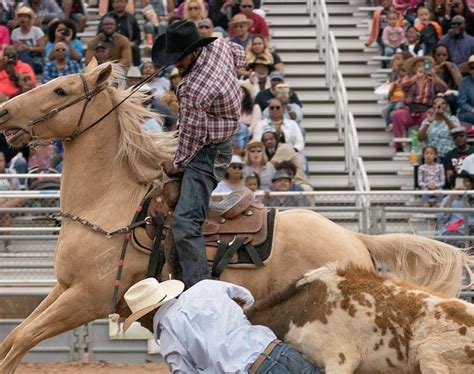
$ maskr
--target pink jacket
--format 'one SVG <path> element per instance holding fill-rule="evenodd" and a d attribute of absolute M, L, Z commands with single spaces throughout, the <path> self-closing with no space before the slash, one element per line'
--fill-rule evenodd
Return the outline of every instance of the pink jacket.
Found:
<path fill-rule="evenodd" d="M 378 7 L 375 11 L 373 15 L 370 31 L 369 40 L 368 38 L 367 44 L 370 46 L 377 38 L 379 33 L 381 20 L 381 15 L 383 8 L 384 7 Z M 401 13 L 400 12 L 399 17 L 399 18 L 397 22 L 397 26 L 402 26 L 403 24 L 403 17 Z"/>

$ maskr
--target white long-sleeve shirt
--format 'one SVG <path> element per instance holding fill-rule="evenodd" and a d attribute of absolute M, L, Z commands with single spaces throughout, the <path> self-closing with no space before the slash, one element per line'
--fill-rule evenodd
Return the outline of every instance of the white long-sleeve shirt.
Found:
<path fill-rule="evenodd" d="M 203 280 L 198 283 L 183 293 L 178 300 L 171 300 L 159 308 L 154 317 L 154 328 L 156 335 L 160 340 L 161 352 L 173 373 L 185 374 L 198 373 L 212 374 L 233 373 L 246 373 L 257 358 L 276 337 L 270 329 L 264 326 L 254 326 L 248 321 L 241 307 L 231 298 L 238 298 L 245 301 L 250 306 L 254 301 L 250 292 L 245 288 L 221 281 Z"/>
<path fill-rule="evenodd" d="M 285 139 L 285 143 L 290 145 L 299 152 L 303 152 L 305 144 L 303 136 L 300 128 L 296 122 L 290 119 L 284 119 L 281 128 L 284 134 Z M 259 121 L 255 127 L 253 135 L 253 139 L 260 141 L 264 132 L 269 131 L 275 131 L 274 127 L 271 123 L 270 119 L 264 119 Z"/>

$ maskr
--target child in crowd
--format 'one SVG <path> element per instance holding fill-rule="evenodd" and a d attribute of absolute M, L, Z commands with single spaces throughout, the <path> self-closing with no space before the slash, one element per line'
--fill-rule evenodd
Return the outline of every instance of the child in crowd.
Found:
<path fill-rule="evenodd" d="M 383 55 L 387 57 L 393 56 L 397 50 L 405 41 L 405 36 L 403 28 L 397 25 L 397 23 L 400 15 L 396 12 L 390 12 L 387 17 L 388 25 L 384 28 L 382 36 L 384 47 L 384 51 Z"/>
<path fill-rule="evenodd" d="M 435 48 L 439 40 L 442 36 L 442 28 L 437 22 L 431 21 L 431 17 L 430 10 L 425 7 L 419 7 L 417 11 L 418 23 L 415 20 L 415 27 L 420 33 L 421 38 L 421 42 L 425 44 L 426 47 L 425 54 L 431 55 Z"/>
<path fill-rule="evenodd" d="M 370 47 L 376 40 L 380 47 L 384 47 L 383 46 L 382 36 L 384 28 L 388 25 L 387 15 L 395 10 L 392 6 L 392 0 L 381 0 L 381 5 L 383 6 L 377 8 L 374 13 L 372 18 L 369 38 L 365 44 L 366 47 Z M 397 26 L 401 26 L 404 20 L 400 18 L 397 23 Z"/>
<path fill-rule="evenodd" d="M 260 189 L 260 179 L 257 173 L 252 173 L 246 177 L 245 180 L 245 186 L 250 190 L 253 192 L 255 192 Z"/>
<path fill-rule="evenodd" d="M 417 182 L 419 187 L 424 191 L 435 190 L 441 190 L 445 183 L 445 172 L 442 164 L 437 163 L 437 157 L 438 153 L 436 147 L 432 146 L 427 146 L 423 148 L 423 155 L 424 163 L 419 166 L 417 173 Z M 421 199 L 423 208 L 429 206 L 430 195 L 422 195 Z M 439 204 L 443 196 L 439 195 L 436 198 Z"/>
<path fill-rule="evenodd" d="M 388 99 L 389 103 L 385 106 L 383 110 L 383 114 L 385 122 L 387 129 L 387 131 L 391 131 L 391 124 L 392 120 L 391 117 L 391 113 L 403 107 L 404 101 L 404 93 L 401 87 L 400 83 L 402 78 L 405 77 L 406 73 L 403 68 L 403 65 L 405 61 L 405 57 L 403 52 L 401 50 L 397 50 L 393 57 L 392 70 L 390 77 L 390 81 Z"/>
<path fill-rule="evenodd" d="M 420 33 L 413 25 L 406 30 L 406 41 L 403 49 L 407 50 L 413 57 L 419 56 L 423 56 L 425 54 L 425 50 L 426 46 L 420 42 Z"/>

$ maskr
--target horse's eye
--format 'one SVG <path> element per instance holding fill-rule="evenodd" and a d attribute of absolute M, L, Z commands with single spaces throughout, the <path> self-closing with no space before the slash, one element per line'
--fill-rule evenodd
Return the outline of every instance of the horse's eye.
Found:
<path fill-rule="evenodd" d="M 65 90 L 59 87 L 60 88 L 56 88 L 54 91 L 57 95 L 62 96 L 66 96 L 67 94 Z"/>

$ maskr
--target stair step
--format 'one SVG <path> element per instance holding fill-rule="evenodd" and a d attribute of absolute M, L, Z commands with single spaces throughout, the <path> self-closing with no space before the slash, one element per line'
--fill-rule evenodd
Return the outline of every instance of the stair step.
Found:
<path fill-rule="evenodd" d="M 325 77 L 312 77 L 308 78 L 300 77 L 287 77 L 284 81 L 292 87 L 298 92 L 298 88 L 305 88 L 322 87 L 326 85 Z M 344 79 L 346 89 L 354 88 L 355 89 L 363 89 L 367 90 L 379 85 L 379 82 L 373 79 L 365 77 L 349 77 Z"/>
<path fill-rule="evenodd" d="M 344 157 L 344 147 L 341 143 L 341 145 L 336 145 L 324 146 L 322 145 L 318 147 L 310 148 L 303 150 L 306 157 L 314 159 L 314 158 L 322 160 L 326 159 L 330 160 L 331 159 L 340 158 Z M 364 158 L 368 158 L 381 159 L 381 158 L 388 159 L 394 156 L 395 152 L 393 148 L 389 147 L 386 145 L 369 145 L 365 146 L 360 146 L 359 151 L 360 156 Z"/>
<path fill-rule="evenodd" d="M 384 161 L 364 161 L 364 165 L 367 173 L 370 174 L 392 174 L 392 179 L 396 175 L 399 170 L 412 171 L 412 166 L 407 162 L 401 162 L 392 161 L 388 162 Z M 344 174 L 348 171 L 345 170 L 344 159 L 339 161 L 324 161 L 326 162 L 310 161 L 309 164 L 309 168 L 311 171 L 311 173 L 318 174 Z"/>
<path fill-rule="evenodd" d="M 332 132 L 307 132 L 305 138 L 305 142 L 307 146 L 310 144 L 316 146 L 320 144 L 335 144 L 339 143 L 338 139 L 338 135 L 336 131 Z M 358 134 L 359 144 L 388 144 L 392 139 L 392 135 L 387 132 L 377 132 L 375 133 L 372 132 L 368 133 L 362 133 Z"/>

